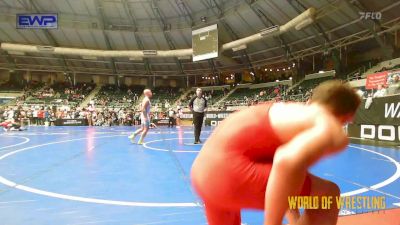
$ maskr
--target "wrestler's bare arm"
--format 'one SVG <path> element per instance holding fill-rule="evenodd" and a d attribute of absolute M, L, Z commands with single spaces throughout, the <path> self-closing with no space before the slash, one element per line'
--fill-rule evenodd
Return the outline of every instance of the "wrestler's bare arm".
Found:
<path fill-rule="evenodd" d="M 265 207 L 265 225 L 280 225 L 284 215 L 288 208 L 288 196 L 299 195 L 309 167 L 325 156 L 336 152 L 344 148 L 347 143 L 347 138 L 338 122 L 331 116 L 320 115 L 316 116 L 311 127 L 299 133 L 288 142 L 278 149 L 274 157 L 274 161 L 269 180 L 266 192 Z"/>

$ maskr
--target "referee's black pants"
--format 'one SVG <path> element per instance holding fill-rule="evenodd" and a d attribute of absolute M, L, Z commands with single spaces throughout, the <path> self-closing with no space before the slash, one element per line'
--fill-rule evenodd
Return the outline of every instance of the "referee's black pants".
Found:
<path fill-rule="evenodd" d="M 169 117 L 168 126 L 169 127 L 173 127 L 174 125 L 174 117 Z"/>
<path fill-rule="evenodd" d="M 200 137 L 202 125 L 203 123 L 204 113 L 194 112 L 193 111 L 193 116 L 194 130 L 195 142 L 200 142 Z"/>

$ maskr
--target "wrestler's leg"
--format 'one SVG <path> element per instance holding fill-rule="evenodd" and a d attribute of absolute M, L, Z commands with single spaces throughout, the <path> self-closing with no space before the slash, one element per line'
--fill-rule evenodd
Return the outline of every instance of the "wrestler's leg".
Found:
<path fill-rule="evenodd" d="M 272 163 L 253 163 L 249 170 L 243 170 L 244 174 L 238 177 L 246 177 L 252 179 L 245 180 L 241 186 L 242 187 L 235 190 L 237 191 L 236 196 L 232 201 L 231 205 L 240 208 L 248 208 L 264 210 L 265 202 L 265 193 L 269 175 L 272 168 Z M 300 196 L 309 196 L 311 191 L 311 182 L 313 175 L 307 174 L 306 178 L 301 189 Z M 298 210 L 287 210 L 286 217 L 290 224 L 294 224 L 300 219 L 300 214 Z"/>
<path fill-rule="evenodd" d="M 145 128 L 144 124 L 142 123 L 140 128 L 138 129 L 128 137 L 131 141 L 133 144 L 134 142 L 135 137 L 138 135 L 138 134 L 143 132 Z"/>
<path fill-rule="evenodd" d="M 144 124 L 143 128 L 143 132 L 142 130 L 141 136 L 138 142 L 138 144 L 143 144 L 143 141 L 147 134 L 150 127 L 150 121 L 148 121 Z"/>
<path fill-rule="evenodd" d="M 311 181 L 311 189 L 310 196 L 332 196 L 333 200 L 333 203 L 330 209 L 306 209 L 297 222 L 296 225 L 336 225 L 337 222 L 339 209 L 337 207 L 335 199 L 340 196 L 340 190 L 338 186 L 334 183 L 316 176 L 310 175 Z"/>
<path fill-rule="evenodd" d="M 289 225 L 297 223 L 300 217 L 300 213 L 298 209 L 291 209 L 293 210 L 288 210 L 285 215 L 286 219 L 289 221 Z"/>
<path fill-rule="evenodd" d="M 208 223 L 208 225 L 241 225 L 241 217 L 240 210 L 234 210 L 224 209 L 214 205 L 205 203 L 205 210 Z"/>

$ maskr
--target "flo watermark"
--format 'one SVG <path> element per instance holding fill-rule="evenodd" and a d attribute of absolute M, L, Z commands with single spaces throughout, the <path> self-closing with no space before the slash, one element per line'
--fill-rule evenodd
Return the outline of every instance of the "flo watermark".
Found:
<path fill-rule="evenodd" d="M 360 19 L 364 19 L 366 20 L 370 19 L 375 20 L 381 20 L 382 18 L 382 13 L 380 12 L 359 12 L 360 16 Z"/>

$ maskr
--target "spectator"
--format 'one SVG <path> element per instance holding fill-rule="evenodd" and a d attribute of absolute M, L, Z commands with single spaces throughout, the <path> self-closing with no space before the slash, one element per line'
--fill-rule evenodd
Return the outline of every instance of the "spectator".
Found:
<path fill-rule="evenodd" d="M 390 82 L 388 90 L 387 89 L 387 94 L 389 95 L 400 94 L 400 84 L 399 77 L 400 77 L 397 73 L 396 75 L 394 75 L 391 82 Z"/>
<path fill-rule="evenodd" d="M 386 96 L 387 92 L 385 87 L 384 89 L 384 86 L 380 84 L 381 85 L 378 85 L 377 91 L 374 93 L 373 98 L 377 98 Z"/>
<path fill-rule="evenodd" d="M 41 107 L 38 111 L 37 115 L 38 119 L 37 118 L 38 122 L 38 125 L 44 125 L 45 113 L 44 107 Z"/>
<path fill-rule="evenodd" d="M 33 120 L 33 123 L 36 125 L 38 125 L 38 107 L 35 107 L 32 113 L 33 115 L 32 114 L 33 118 L 32 116 Z"/>
<path fill-rule="evenodd" d="M 362 99 L 364 96 L 364 91 L 362 89 L 358 89 L 357 92 L 357 93 Z"/>
<path fill-rule="evenodd" d="M 372 94 L 368 94 L 368 96 L 365 102 L 365 107 L 364 105 L 365 109 L 369 109 L 373 102 Z"/>
<path fill-rule="evenodd" d="M 168 119 L 169 119 L 168 123 L 168 127 L 172 127 L 171 128 L 174 126 L 175 122 L 175 116 L 176 112 L 171 108 L 169 108 L 168 115 Z"/>
<path fill-rule="evenodd" d="M 88 122 L 88 126 L 93 126 L 93 112 L 89 111 L 86 113 L 86 118 Z"/>
<path fill-rule="evenodd" d="M 176 116 L 176 125 L 177 127 L 181 126 L 181 120 L 183 113 L 182 106 L 181 108 L 180 104 L 178 104 Z"/>

